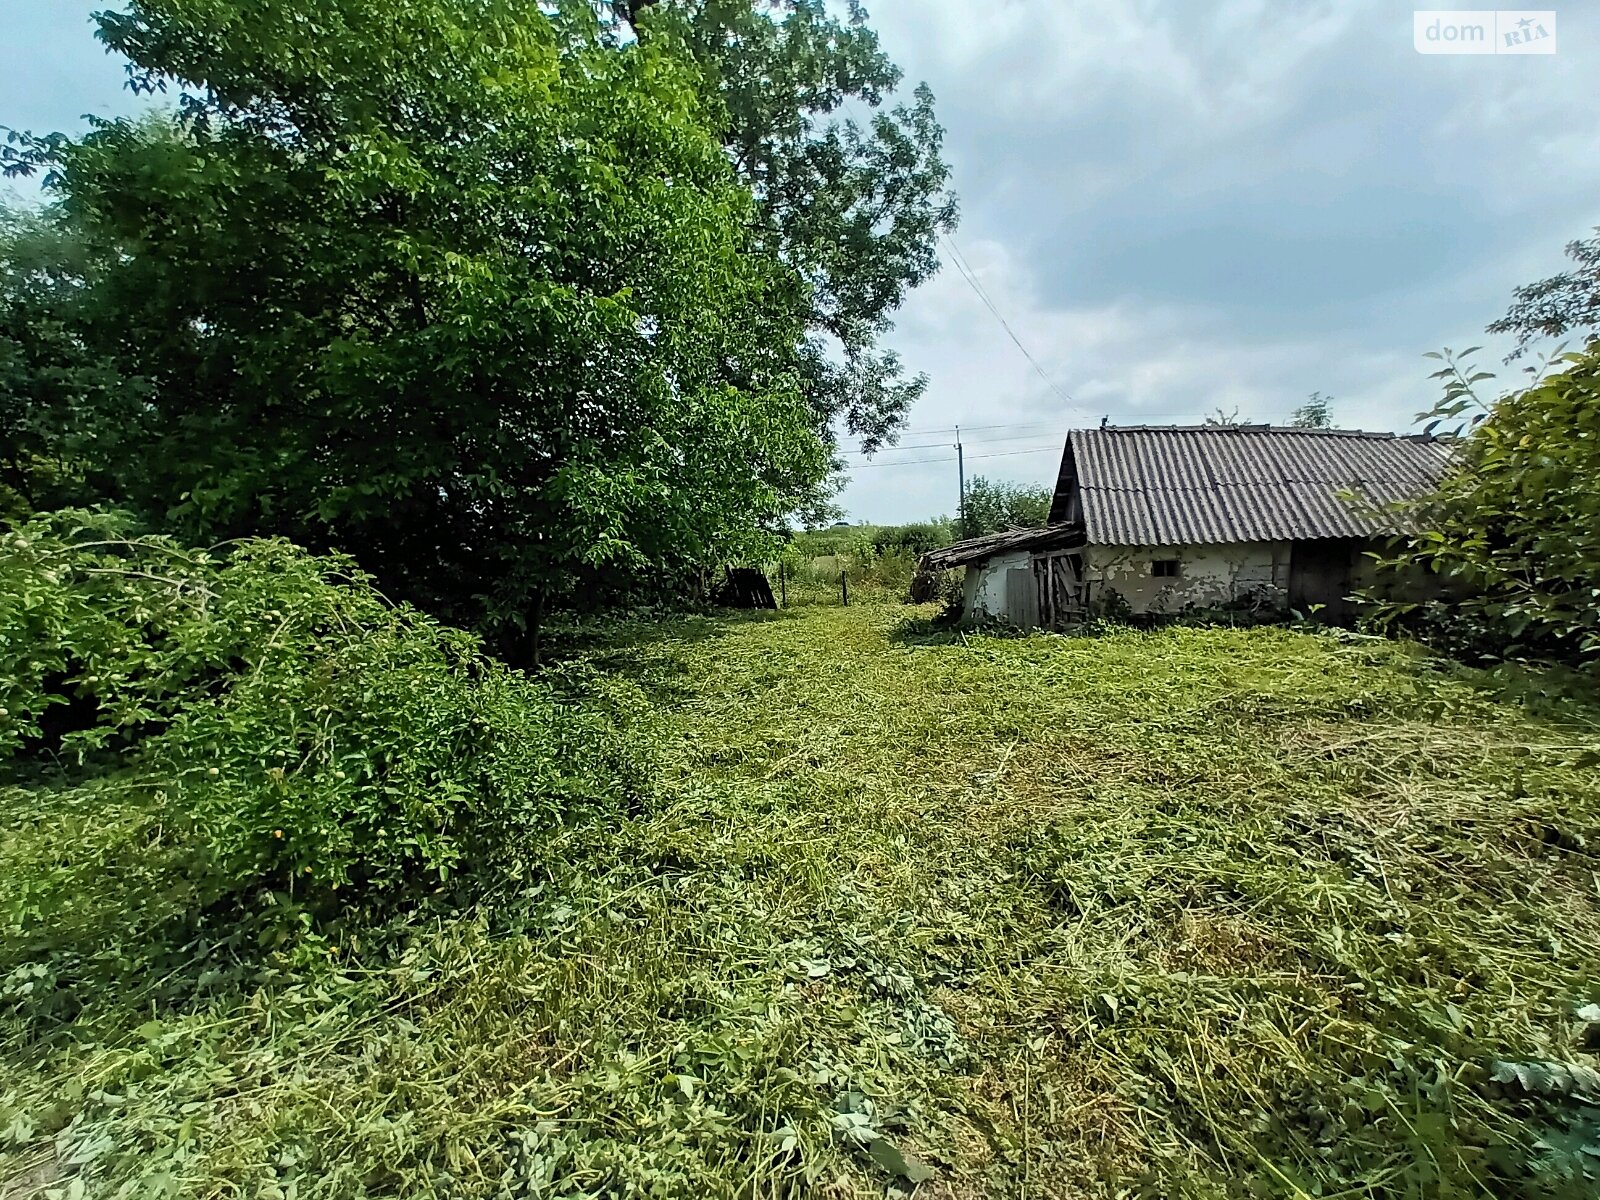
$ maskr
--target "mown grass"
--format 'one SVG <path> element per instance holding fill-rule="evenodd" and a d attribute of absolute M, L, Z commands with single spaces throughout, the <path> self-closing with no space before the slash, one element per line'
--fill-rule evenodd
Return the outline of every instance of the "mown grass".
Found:
<path fill-rule="evenodd" d="M 9 792 L 0 837 L 4 950 L 0 957 L 0 1194 L 247 1196 L 875 1196 L 916 1187 L 920 1197 L 1594 1195 L 1588 1006 L 1600 1000 L 1600 708 L 1530 675 L 1494 679 L 1435 663 L 1406 647 L 1263 628 L 1000 639 L 924 635 L 917 610 L 864 606 L 622 628 L 582 655 L 641 682 L 657 704 L 658 803 L 627 821 L 565 832 L 562 870 L 472 914 L 421 914 L 383 929 L 297 930 L 293 923 L 194 910 L 154 797 L 106 790 L 90 812 L 36 788 Z"/>

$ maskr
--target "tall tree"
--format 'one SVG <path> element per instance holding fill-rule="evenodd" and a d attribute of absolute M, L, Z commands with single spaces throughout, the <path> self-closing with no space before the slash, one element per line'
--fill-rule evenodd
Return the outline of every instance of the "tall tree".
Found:
<path fill-rule="evenodd" d="M 822 429 L 843 425 L 868 453 L 890 439 L 927 384 L 924 376 L 907 376 L 897 356 L 879 345 L 906 294 L 936 271 L 938 235 L 955 227 L 956 209 L 931 92 L 925 85 L 915 87 L 908 103 L 890 103 L 902 74 L 883 51 L 859 0 L 847 0 L 842 18 L 831 14 L 825 0 L 596 0 L 626 29 L 686 45 L 722 106 L 720 137 L 728 155 L 758 200 L 761 240 L 804 278 L 810 289 L 805 367 L 807 395 Z"/>
<path fill-rule="evenodd" d="M 1311 429 L 1331 429 L 1332 425 L 1331 397 L 1316 391 L 1309 395 L 1306 402 L 1295 409 L 1291 421 L 1293 427 Z"/>
<path fill-rule="evenodd" d="M 138 414 L 140 391 L 121 376 L 111 356 L 95 352 L 80 335 L 84 307 L 91 303 L 97 263 L 80 238 L 46 213 L 0 206 L 0 517 L 13 522 L 35 511 L 91 502 L 111 489 L 110 480 L 95 470 L 97 437 Z"/>
<path fill-rule="evenodd" d="M 1506 361 L 1521 357 L 1532 342 L 1545 337 L 1560 337 L 1570 333 L 1592 336 L 1600 332 L 1600 226 L 1590 238 L 1569 242 L 1565 252 L 1574 264 L 1573 269 L 1515 289 L 1513 304 L 1506 315 L 1488 326 L 1488 333 L 1516 335 L 1516 346 Z"/>
<path fill-rule="evenodd" d="M 1600 345 L 1563 357 L 1560 371 L 1490 402 L 1479 397 L 1476 385 L 1493 377 L 1469 367 L 1470 353 L 1434 355 L 1447 360 L 1435 377 L 1444 381 L 1444 397 L 1424 418 L 1455 423 L 1458 457 L 1434 496 L 1402 509 L 1411 533 L 1388 565 L 1428 570 L 1464 586 L 1447 604 L 1421 607 L 1421 616 L 1476 653 L 1562 657 L 1592 663 L 1600 658 L 1600 466 L 1600 364 Z M 1419 605 L 1390 603 L 1379 611 L 1390 620 L 1416 621 Z"/>
<path fill-rule="evenodd" d="M 265 530 L 351 551 L 389 587 L 452 619 L 515 627 L 585 572 L 618 566 L 638 571 L 741 555 L 827 476 L 828 458 L 801 387 L 805 281 L 764 251 L 755 211 L 698 99 L 696 72 L 667 41 L 613 45 L 585 5 L 566 4 L 552 18 L 517 0 L 134 0 L 125 13 L 98 16 L 102 40 L 129 59 L 135 86 L 177 90 L 179 114 L 146 122 L 99 122 L 82 140 L 38 139 L 11 155 L 14 166 L 50 165 L 65 216 L 98 255 L 102 271 L 81 336 L 151 393 L 109 450 L 124 492 L 183 534 L 211 538 Z"/>

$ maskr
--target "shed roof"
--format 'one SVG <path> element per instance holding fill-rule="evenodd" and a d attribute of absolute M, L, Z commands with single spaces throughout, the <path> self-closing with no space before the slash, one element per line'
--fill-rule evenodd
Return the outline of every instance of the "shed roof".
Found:
<path fill-rule="evenodd" d="M 1233 426 L 1135 426 L 1070 431 L 1051 511 L 1052 522 L 1066 518 L 1073 487 L 1079 490 L 1083 523 L 1090 543 L 1112 545 L 1187 545 L 1376 535 L 1393 528 L 1381 515 L 1361 509 L 1419 497 L 1436 485 L 1454 453 L 1447 442 L 1424 437 L 1342 430 L 1313 430 L 1257 425 Z M 1353 505 L 1341 496 L 1349 491 L 1367 503 Z"/>
<path fill-rule="evenodd" d="M 919 565 L 927 569 L 943 570 L 983 560 L 1005 552 L 1056 549 L 1070 549 L 1085 544 L 1084 532 L 1080 527 L 1057 524 L 1040 528 L 1015 529 L 965 540 L 924 554 Z"/>

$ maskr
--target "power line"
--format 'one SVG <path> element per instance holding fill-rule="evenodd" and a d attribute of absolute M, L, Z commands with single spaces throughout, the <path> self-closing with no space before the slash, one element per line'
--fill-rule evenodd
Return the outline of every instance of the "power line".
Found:
<path fill-rule="evenodd" d="M 1007 451 L 969 456 L 974 459 L 986 459 L 990 458 L 1043 453 L 1061 453 L 1062 447 L 1058 445 L 1051 445 L 1025 450 Z"/>
<path fill-rule="evenodd" d="M 937 235 L 950 251 L 951 257 L 959 272 L 996 319 L 1019 350 L 1040 376 L 1068 407 L 1075 407 L 1075 403 L 1069 394 L 1062 390 L 1031 354 L 976 277 L 975 273 L 965 259 L 951 233 L 936 230 Z M 842 104 L 852 121 L 859 125 L 858 116 L 848 96 L 841 96 Z M 869 121 L 863 125 L 869 131 L 872 127 Z"/>
<path fill-rule="evenodd" d="M 1064 438 L 1066 433 L 1050 422 L 1001 424 L 984 426 L 961 426 L 962 430 L 980 431 L 1014 429 L 1034 429 L 1040 432 L 1012 438 L 984 439 L 966 442 L 970 445 L 991 444 L 1001 441 L 1018 440 L 1031 436 L 1059 435 Z M 1214 410 L 1203 414 L 1166 414 L 1154 424 L 1167 425 L 1200 426 L 1216 415 Z M 1238 424 L 1272 424 L 1282 427 L 1285 420 L 1292 417 L 1293 409 L 1286 412 L 1251 412 L 1248 416 L 1241 415 Z M 943 442 L 922 444 L 884 446 L 875 453 L 899 450 L 910 450 L 943 446 Z M 946 432 L 955 433 L 953 426 L 950 430 L 927 429 L 901 432 L 909 436 L 931 436 Z M 841 452 L 849 454 L 865 453 L 858 448 L 840 445 Z M 1149 422 L 1132 421 L 1113 424 L 1111 428 L 1124 427 L 1129 424 L 1144 424 Z"/>
<path fill-rule="evenodd" d="M 945 456 L 945 457 L 890 461 L 886 462 L 869 462 L 854 464 L 846 464 L 842 469 L 850 471 L 861 469 L 867 469 L 936 463 L 957 462 L 956 456 Z"/>
<path fill-rule="evenodd" d="M 954 455 L 944 457 L 849 464 L 844 467 L 845 470 L 867 469 L 927 464 L 932 463 L 949 463 L 958 461 Z M 1060 445 L 1052 445 L 1023 450 L 993 452 L 986 454 L 965 456 L 970 460 L 1044 453 L 1060 453 Z"/>
<path fill-rule="evenodd" d="M 1037 422 L 1002 424 L 982 426 L 967 426 L 968 430 L 988 431 L 1000 429 L 1029 428 L 1055 429 L 1055 421 L 1041 421 Z"/>
<path fill-rule="evenodd" d="M 958 271 L 996 319 L 1019 350 L 1049 387 L 1070 407 L 1077 407 L 1071 396 L 1061 389 L 1028 350 L 976 277 L 975 273 L 963 256 L 951 235 L 941 234 L 941 238 L 951 252 L 952 260 L 957 267 Z"/>
<path fill-rule="evenodd" d="M 1041 432 L 1003 437 L 972 440 L 962 439 L 966 445 L 988 445 L 1025 440 L 1046 436 L 1058 436 L 1064 439 L 1064 432 L 1058 435 L 1051 431 L 1041 431 Z M 943 442 L 929 442 L 910 445 L 898 445 L 884 448 L 902 451 L 935 448 L 943 448 L 948 444 Z M 863 451 L 841 448 L 846 453 L 859 454 Z"/>
<path fill-rule="evenodd" d="M 969 431 L 987 431 L 1017 429 L 1031 429 L 1043 432 L 1054 432 L 1058 425 L 1053 421 L 1041 421 L 1037 422 L 1013 423 L 980 426 L 970 426 L 964 425 L 959 428 Z M 933 428 L 897 431 L 903 436 L 918 437 L 932 436 L 956 433 L 956 427 L 940 429 Z M 883 447 L 885 449 L 910 449 L 915 447 L 896 445 Z M 864 435 L 845 434 L 841 436 L 859 441 Z"/>

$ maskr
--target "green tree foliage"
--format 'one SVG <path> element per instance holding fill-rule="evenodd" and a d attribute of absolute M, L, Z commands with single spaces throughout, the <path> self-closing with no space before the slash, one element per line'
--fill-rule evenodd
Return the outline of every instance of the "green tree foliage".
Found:
<path fill-rule="evenodd" d="M 966 484 L 964 537 L 975 537 L 1008 529 L 1037 527 L 1046 525 L 1052 498 L 1052 490 L 1042 485 L 1025 485 L 991 480 L 977 475 Z"/>
<path fill-rule="evenodd" d="M 101 122 L 82 140 L 37 139 L 12 154 L 13 165 L 48 164 L 64 217 L 100 263 L 83 342 L 151 390 L 138 418 L 107 425 L 105 446 L 122 495 L 193 541 L 265 532 L 351 552 L 389 588 L 456 622 L 516 628 L 579 579 L 664 570 L 750 554 L 767 543 L 760 530 L 816 492 L 830 465 L 801 385 L 805 281 L 764 251 L 758 215 L 697 98 L 698 75 L 666 39 L 613 46 L 586 6 L 566 4 L 552 17 L 514 0 L 133 0 L 126 12 L 99 15 L 101 39 L 129 60 L 135 86 L 177 90 L 180 113 L 143 122 Z"/>
<path fill-rule="evenodd" d="M 903 525 L 878 527 L 873 533 L 871 542 L 874 552 L 879 554 L 906 552 L 917 555 L 949 545 L 953 540 L 953 524 L 948 518 L 940 518 L 929 521 L 908 523 Z"/>
<path fill-rule="evenodd" d="M 1548 337 L 1558 337 L 1571 333 L 1586 334 L 1600 331 L 1600 226 L 1590 238 L 1569 242 L 1565 251 L 1574 264 L 1571 270 L 1516 289 L 1513 304 L 1505 316 L 1488 326 L 1488 333 L 1516 335 L 1517 345 L 1507 361 L 1520 357 L 1535 340 Z"/>
<path fill-rule="evenodd" d="M 613 809 L 643 787 L 613 707 L 597 696 L 588 704 L 482 657 L 475 639 L 385 600 L 346 558 L 315 558 L 279 540 L 251 540 L 219 553 L 192 549 L 167 538 L 128 538 L 118 520 L 67 513 L 45 515 L 0 538 L 0 590 L 14 601 L 0 607 L 0 762 L 13 774 L 34 758 L 74 764 L 91 796 L 97 775 L 114 770 L 118 787 L 148 789 L 166 797 L 167 819 L 204 849 L 206 873 L 218 895 L 271 887 L 318 905 L 389 900 L 434 890 L 464 872 L 484 886 L 522 876 L 538 863 L 543 839 L 581 813 Z"/>
<path fill-rule="evenodd" d="M 0 206 L 0 431 L 0 517 L 15 522 L 30 513 L 104 495 L 110 484 L 103 476 L 91 478 L 95 432 L 102 426 L 127 420 L 135 414 L 142 393 L 122 379 L 110 357 L 93 352 L 79 335 L 81 313 L 96 269 L 79 238 L 39 213 Z"/>
<path fill-rule="evenodd" d="M 1333 427 L 1331 407 L 1332 398 L 1318 391 L 1310 394 L 1306 402 L 1295 409 L 1291 421 L 1293 427 L 1311 429 L 1329 429 Z"/>
<path fill-rule="evenodd" d="M 1446 606 L 1450 625 L 1478 650 L 1506 656 L 1529 654 L 1591 659 L 1600 654 L 1600 461 L 1600 342 L 1565 358 L 1566 369 L 1488 405 L 1478 400 L 1472 388 L 1490 375 L 1469 372 L 1463 356 L 1452 358 L 1437 375 L 1445 380 L 1445 397 L 1429 415 L 1434 422 L 1464 418 L 1470 430 L 1461 442 L 1459 465 L 1447 475 L 1438 493 L 1412 515 L 1418 530 L 1392 565 L 1424 568 L 1464 584 L 1465 595 Z M 1439 624 L 1426 605 L 1388 605 L 1386 618 Z"/>
<path fill-rule="evenodd" d="M 890 437 L 927 383 L 924 377 L 906 377 L 897 356 L 877 345 L 908 291 L 935 273 L 938 234 L 955 226 L 956 210 L 931 93 L 925 85 L 915 88 L 908 103 L 890 104 L 902 74 L 882 50 L 859 0 L 848 0 L 837 17 L 823 0 L 613 0 L 607 7 L 643 37 L 667 37 L 688 47 L 724 108 L 721 138 L 729 156 L 758 199 L 761 243 L 798 271 L 809 285 L 808 336 L 805 349 L 807 394 L 822 425 L 838 420 L 870 451 Z"/>

